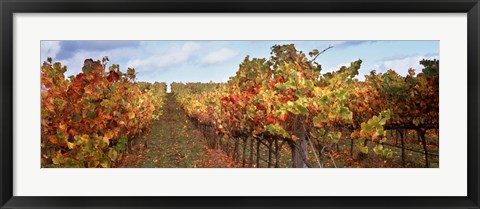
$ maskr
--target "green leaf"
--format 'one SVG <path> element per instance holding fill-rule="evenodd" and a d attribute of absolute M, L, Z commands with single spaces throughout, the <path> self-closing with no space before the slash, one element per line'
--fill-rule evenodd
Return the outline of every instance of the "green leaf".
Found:
<path fill-rule="evenodd" d="M 362 123 L 361 125 L 361 129 L 367 132 L 368 132 L 372 131 L 374 127 L 370 124 L 368 123 Z"/>
<path fill-rule="evenodd" d="M 380 142 L 383 143 L 385 143 L 387 140 L 387 138 L 385 137 L 383 137 Z"/>
<path fill-rule="evenodd" d="M 320 127 L 323 125 L 321 124 L 327 121 L 325 116 L 323 114 L 320 114 L 316 115 L 313 119 L 313 125 L 316 127 Z"/>
<path fill-rule="evenodd" d="M 380 119 L 378 116 L 373 116 L 371 119 L 372 124 L 377 123 L 381 120 Z"/>
<path fill-rule="evenodd" d="M 306 80 L 305 83 L 307 87 L 312 88 L 314 87 L 314 84 L 312 80 Z"/>
<path fill-rule="evenodd" d="M 269 132 L 273 134 L 280 135 L 286 138 L 290 136 L 289 135 L 279 124 L 269 124 L 265 126 L 265 131 Z"/>
<path fill-rule="evenodd" d="M 368 154 L 368 147 L 366 146 L 357 145 L 358 149 L 359 147 L 360 152 L 365 153 L 363 154 Z"/>
<path fill-rule="evenodd" d="M 88 167 L 90 168 L 94 168 L 98 166 L 99 165 L 99 161 L 95 160 L 92 160 L 88 162 Z"/>
<path fill-rule="evenodd" d="M 75 167 L 79 167 L 78 165 L 78 161 L 77 163 L 74 159 L 70 158 L 66 158 L 65 161 L 65 167 L 71 167 L 69 168 Z"/>
<path fill-rule="evenodd" d="M 56 155 L 56 156 L 52 158 L 53 165 L 54 164 L 56 164 L 57 165 L 62 163 L 63 161 L 63 156 L 59 155 Z"/>
<path fill-rule="evenodd" d="M 110 149 L 108 155 L 109 158 L 113 161 L 115 161 L 116 160 L 118 156 L 118 152 L 114 149 Z"/>
<path fill-rule="evenodd" d="M 352 118 L 352 114 L 350 110 L 349 109 L 345 107 L 341 107 L 339 111 L 339 117 L 341 118 L 350 119 Z"/>
<path fill-rule="evenodd" d="M 383 153 L 383 145 L 379 144 L 377 144 L 373 149 L 373 150 L 376 154 L 380 154 Z"/>
<path fill-rule="evenodd" d="M 83 145 L 83 141 L 81 137 L 77 135 L 75 135 L 74 138 L 76 144 L 80 146 L 81 145 Z"/>
<path fill-rule="evenodd" d="M 340 141 L 342 133 L 340 132 L 334 132 L 329 134 L 331 138 L 334 143 L 338 143 Z"/>
<path fill-rule="evenodd" d="M 286 88 L 286 86 L 282 83 L 277 83 L 275 86 L 277 90 L 285 90 Z"/>
<path fill-rule="evenodd" d="M 295 105 L 296 109 L 297 109 L 301 112 L 300 113 L 304 115 L 308 113 L 308 109 L 305 107 L 299 104 L 297 104 Z"/>
<path fill-rule="evenodd" d="M 385 135 L 384 134 L 384 130 L 383 127 L 381 127 L 377 129 L 377 133 L 381 136 Z"/>
<path fill-rule="evenodd" d="M 108 158 L 102 157 L 100 161 L 100 166 L 104 168 L 109 168 L 110 166 L 110 160 L 109 162 Z"/>
<path fill-rule="evenodd" d="M 118 141 L 116 147 L 121 151 L 125 150 L 128 140 L 129 139 L 125 136 L 122 136 Z"/>
<path fill-rule="evenodd" d="M 384 118 L 380 120 L 379 123 L 379 124 L 383 126 L 384 125 L 385 125 L 388 119 L 389 118 Z"/>
<path fill-rule="evenodd" d="M 74 149 L 76 146 L 76 144 L 71 142 L 67 142 L 67 145 L 69 149 Z"/>
<path fill-rule="evenodd" d="M 387 157 L 388 158 L 394 157 L 393 156 L 393 151 L 389 149 L 384 149 L 383 152 L 383 156 Z"/>
<path fill-rule="evenodd" d="M 56 137 L 57 137 L 59 141 L 64 141 L 66 138 L 61 134 L 63 133 L 57 132 Z"/>
<path fill-rule="evenodd" d="M 89 111 L 87 116 L 89 119 L 93 119 L 97 117 L 97 112 L 95 111 L 91 111 L 90 113 Z"/>
<path fill-rule="evenodd" d="M 328 100 L 328 98 L 325 94 L 322 98 L 321 96 L 320 102 L 323 104 L 325 104 Z"/>

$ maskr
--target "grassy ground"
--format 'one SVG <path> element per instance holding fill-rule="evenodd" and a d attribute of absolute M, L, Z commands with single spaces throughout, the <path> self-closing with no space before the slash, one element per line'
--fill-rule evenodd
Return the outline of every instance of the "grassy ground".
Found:
<path fill-rule="evenodd" d="M 172 94 L 167 94 L 167 100 L 165 104 L 165 109 L 164 114 L 160 120 L 154 123 L 150 133 L 140 139 L 136 139 L 136 144 L 132 147 L 132 151 L 124 158 L 123 163 L 118 167 L 133 168 L 184 168 L 207 167 L 233 167 L 234 163 L 221 151 L 208 149 L 202 134 L 187 118 L 184 112 L 180 107 Z"/>

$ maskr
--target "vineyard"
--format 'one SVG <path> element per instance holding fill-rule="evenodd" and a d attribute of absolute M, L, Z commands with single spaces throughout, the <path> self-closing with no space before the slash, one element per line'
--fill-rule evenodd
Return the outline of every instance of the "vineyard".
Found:
<path fill-rule="evenodd" d="M 404 77 L 392 69 L 380 74 L 373 71 L 362 80 L 357 79 L 362 62 L 358 60 L 331 72 L 323 72 L 322 67 L 316 60 L 322 52 L 314 50 L 306 54 L 298 50 L 292 45 L 273 45 L 270 58 L 245 58 L 234 75 L 224 83 L 187 83 L 175 82 L 170 85 L 172 93 L 167 93 L 167 84 L 163 82 L 150 83 L 137 81 L 135 69 L 129 67 L 124 74 L 116 63 L 107 68 L 108 56 L 99 61 L 85 60 L 81 73 L 65 78 L 67 67 L 48 58 L 41 68 L 42 95 L 41 130 L 42 167 L 207 167 L 296 168 L 439 167 L 439 60 L 419 60 L 423 68 L 418 72 L 411 68 Z"/>
<path fill-rule="evenodd" d="M 148 131 L 154 120 L 161 118 L 166 88 L 166 83 L 134 83 L 135 77 L 135 69 L 129 68 L 125 74 L 121 72 L 118 65 L 109 66 L 108 73 L 104 68 L 109 58 L 105 58 L 101 61 L 85 60 L 84 66 L 81 73 L 66 80 L 64 74 L 67 68 L 59 63 L 52 64 L 50 59 L 41 68 L 43 89 L 42 94 L 42 123 L 42 164 L 51 167 L 115 167 L 122 158 L 124 152 L 131 144 L 132 140 Z"/>

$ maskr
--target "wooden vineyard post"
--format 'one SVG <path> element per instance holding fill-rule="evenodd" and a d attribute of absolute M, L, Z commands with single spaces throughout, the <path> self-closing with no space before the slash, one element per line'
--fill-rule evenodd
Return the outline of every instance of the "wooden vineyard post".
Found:
<path fill-rule="evenodd" d="M 224 151 L 226 152 L 228 157 L 232 157 L 229 155 L 233 155 L 233 152 L 230 152 L 230 144 L 231 146 L 230 141 L 230 137 L 227 137 L 226 139 Z"/>
<path fill-rule="evenodd" d="M 279 149 L 278 140 L 275 140 L 275 163 L 274 167 L 277 168 L 279 167 Z"/>
<path fill-rule="evenodd" d="M 273 149 L 272 146 L 272 140 L 268 140 L 268 146 L 269 144 L 268 149 L 268 166 L 269 168 L 272 167 L 272 154 L 273 156 L 272 149 Z"/>
<path fill-rule="evenodd" d="M 244 137 L 243 139 L 243 143 L 242 147 L 243 147 L 242 153 L 243 151 L 242 158 L 242 167 L 245 167 L 246 161 L 246 156 L 245 158 L 246 152 L 247 143 L 248 141 L 248 137 Z"/>
<path fill-rule="evenodd" d="M 219 149 L 221 150 L 225 150 L 224 147 L 224 145 L 222 143 L 222 138 L 223 138 L 221 134 L 217 134 L 215 130 L 214 133 L 216 137 L 216 141 Z"/>
<path fill-rule="evenodd" d="M 429 168 L 428 153 L 428 151 L 426 145 L 425 131 L 424 130 L 419 128 L 418 130 L 417 128 L 417 132 L 418 136 L 421 140 L 423 146 L 425 158 L 426 167 Z"/>
<path fill-rule="evenodd" d="M 256 167 L 259 168 L 260 166 L 260 140 L 257 140 L 257 144 L 256 149 L 257 150 L 256 153 Z"/>
<path fill-rule="evenodd" d="M 401 143 L 402 153 L 402 164 L 404 168 L 405 166 L 405 149 L 404 140 L 404 136 L 401 130 L 397 130 L 397 132 L 400 136 Z"/>
<path fill-rule="evenodd" d="M 297 140 L 293 141 L 290 145 L 292 149 L 292 155 L 293 165 L 291 165 L 295 168 L 307 168 L 307 166 L 304 160 L 304 159 L 308 159 L 307 152 L 307 146 L 305 129 L 303 127 L 303 115 L 298 115 L 294 124 L 294 134 L 297 138 Z"/>
<path fill-rule="evenodd" d="M 215 131 L 213 125 L 210 125 L 210 135 L 211 147 L 212 149 L 216 149 L 216 140 Z"/>
<path fill-rule="evenodd" d="M 249 167 L 253 167 L 253 160 L 254 144 L 255 138 L 253 137 L 251 138 L 250 147 L 250 156 L 249 163 Z"/>
<path fill-rule="evenodd" d="M 233 158 L 235 162 L 238 162 L 238 150 L 239 140 L 238 138 L 234 138 L 234 149 Z"/>

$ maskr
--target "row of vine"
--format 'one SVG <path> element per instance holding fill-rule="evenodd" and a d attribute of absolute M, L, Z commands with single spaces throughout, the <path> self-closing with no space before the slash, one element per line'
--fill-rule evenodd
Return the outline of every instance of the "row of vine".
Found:
<path fill-rule="evenodd" d="M 326 157 L 331 156 L 335 146 L 342 140 L 350 139 L 361 152 L 367 154 L 369 150 L 368 141 L 374 143 L 373 152 L 387 158 L 393 156 L 392 150 L 383 146 L 387 139 L 387 132 L 402 130 L 412 130 L 417 131 L 425 150 L 426 165 L 428 168 L 428 158 L 425 136 L 430 129 L 438 130 L 439 114 L 439 64 L 438 60 L 423 60 L 419 62 L 425 67 L 417 75 L 412 68 L 405 77 L 392 70 L 377 74 L 374 70 L 361 81 L 356 78 L 362 62 L 358 60 L 333 72 L 321 73 L 321 65 L 315 61 L 319 54 L 318 49 L 310 52 L 311 60 L 302 51 L 297 51 L 293 45 L 272 46 L 272 56 L 268 59 L 247 57 L 240 65 L 236 75 L 230 78 L 227 83 L 211 83 L 207 84 L 197 83 L 173 83 L 171 87 L 177 99 L 189 117 L 199 124 L 211 126 L 219 137 L 215 144 L 224 144 L 230 138 L 241 140 L 248 138 L 266 144 L 289 144 L 292 156 L 292 167 L 322 167 Z M 429 137 L 438 139 L 438 134 Z"/>
<path fill-rule="evenodd" d="M 166 83 L 154 83 L 136 82 L 135 68 L 128 68 L 126 73 L 121 72 L 119 65 L 114 64 L 106 69 L 108 57 L 104 57 L 101 61 L 85 60 L 82 72 L 74 76 L 65 77 L 67 67 L 58 62 L 52 63 L 50 57 L 41 68 L 41 81 L 42 87 L 41 100 L 41 133 L 42 167 L 115 167 L 122 158 L 124 153 L 129 147 L 132 140 L 150 129 L 153 121 L 159 118 L 162 113 L 162 107 L 165 100 L 166 88 Z"/>

